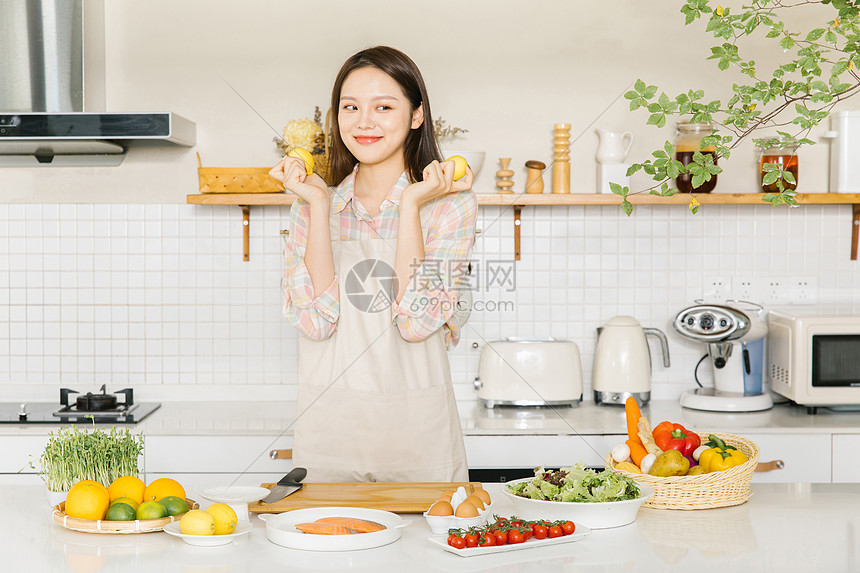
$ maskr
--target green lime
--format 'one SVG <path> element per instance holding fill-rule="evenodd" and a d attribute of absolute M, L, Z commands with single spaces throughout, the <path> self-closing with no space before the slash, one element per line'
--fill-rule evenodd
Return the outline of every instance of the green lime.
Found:
<path fill-rule="evenodd" d="M 159 501 L 147 501 L 140 504 L 137 510 L 136 515 L 137 519 L 143 520 L 163 518 L 167 516 L 167 510 L 163 504 Z"/>
<path fill-rule="evenodd" d="M 111 521 L 130 521 L 136 519 L 136 512 L 131 506 L 125 503 L 120 502 L 112 505 L 108 510 L 105 519 Z"/>
<path fill-rule="evenodd" d="M 119 497 L 109 503 L 111 507 L 118 503 L 124 503 L 132 507 L 132 509 L 136 511 L 139 505 L 139 503 L 132 499 L 127 497 Z"/>
<path fill-rule="evenodd" d="M 169 496 L 159 500 L 166 508 L 168 517 L 182 514 L 189 511 L 189 506 L 185 500 L 175 496 Z"/>

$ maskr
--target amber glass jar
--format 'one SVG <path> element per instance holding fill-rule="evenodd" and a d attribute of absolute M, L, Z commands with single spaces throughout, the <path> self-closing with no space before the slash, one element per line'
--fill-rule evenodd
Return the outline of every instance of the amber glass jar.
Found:
<path fill-rule="evenodd" d="M 693 161 L 694 152 L 699 150 L 703 154 L 715 155 L 715 148 L 711 146 L 701 149 L 701 140 L 713 133 L 713 126 L 709 123 L 699 123 L 679 122 L 676 127 L 675 158 L 686 166 Z M 709 193 L 715 188 L 717 181 L 717 175 L 711 175 L 710 180 L 704 182 L 697 188 L 693 189 L 691 174 L 681 174 L 676 180 L 676 184 L 679 191 L 687 193 Z M 718 160 L 714 158 L 714 165 Z"/>
<path fill-rule="evenodd" d="M 795 183 L 791 183 L 787 181 L 783 180 L 784 189 L 791 190 L 796 189 L 798 180 L 798 166 L 797 147 L 790 147 L 786 148 L 770 148 L 761 152 L 760 165 L 760 182 L 763 192 L 768 193 L 779 193 L 777 182 L 775 182 L 765 185 L 763 180 L 767 172 L 764 169 L 764 165 L 768 163 L 782 165 L 784 170 L 791 173 L 794 177 Z"/>

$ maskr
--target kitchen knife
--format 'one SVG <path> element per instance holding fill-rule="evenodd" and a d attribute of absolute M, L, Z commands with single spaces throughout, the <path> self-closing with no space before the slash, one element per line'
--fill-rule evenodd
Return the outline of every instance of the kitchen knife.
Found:
<path fill-rule="evenodd" d="M 287 474 L 271 489 L 271 493 L 260 501 L 267 503 L 272 503 L 280 500 L 302 488 L 301 480 L 305 478 L 307 474 L 307 469 L 300 467 L 296 467 Z"/>

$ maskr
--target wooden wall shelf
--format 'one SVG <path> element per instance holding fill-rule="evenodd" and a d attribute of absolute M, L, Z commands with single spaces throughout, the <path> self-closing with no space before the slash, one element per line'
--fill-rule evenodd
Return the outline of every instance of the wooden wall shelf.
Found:
<path fill-rule="evenodd" d="M 515 259 L 520 260 L 520 221 L 522 206 L 578 205 L 589 206 L 606 206 L 621 205 L 622 197 L 612 194 L 499 194 L 475 193 L 480 206 L 513 206 L 514 221 Z M 187 195 L 187 204 L 214 205 L 236 205 L 242 207 L 243 214 L 244 260 L 248 260 L 249 205 L 291 205 L 297 198 L 291 193 L 223 194 L 208 194 L 196 193 Z M 849 204 L 853 206 L 852 219 L 851 260 L 857 260 L 860 235 L 860 194 L 816 193 L 812 194 L 799 194 L 795 197 L 799 205 L 832 205 Z M 763 193 L 712 193 L 695 195 L 700 205 L 750 205 L 771 206 L 762 200 Z M 629 195 L 628 200 L 635 205 L 689 205 L 690 195 L 680 193 L 670 197 L 645 194 Z"/>

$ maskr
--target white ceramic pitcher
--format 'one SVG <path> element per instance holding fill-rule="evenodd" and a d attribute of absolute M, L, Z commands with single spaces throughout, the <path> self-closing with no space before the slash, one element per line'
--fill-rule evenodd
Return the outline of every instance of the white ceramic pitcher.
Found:
<path fill-rule="evenodd" d="M 633 135 L 629 132 L 617 133 L 601 128 L 595 128 L 598 135 L 599 141 L 596 159 L 600 164 L 611 163 L 620 163 L 624 162 L 633 143 Z"/>

